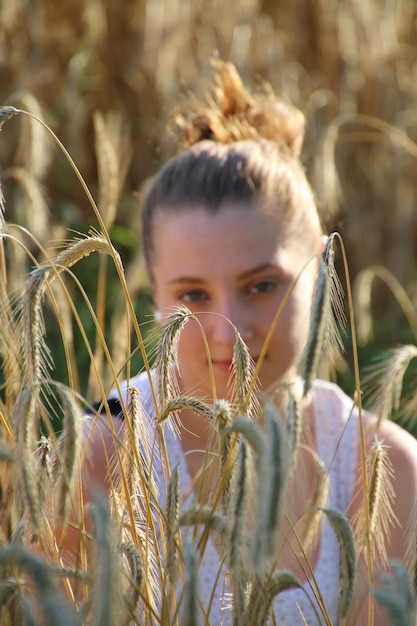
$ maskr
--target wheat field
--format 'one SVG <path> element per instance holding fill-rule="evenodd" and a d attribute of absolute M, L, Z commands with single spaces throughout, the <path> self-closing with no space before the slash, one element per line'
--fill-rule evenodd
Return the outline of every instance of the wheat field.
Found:
<path fill-rule="evenodd" d="M 2 360 L 0 414 L 0 623 L 5 625 L 128 624 L 196 624 L 195 546 L 182 542 L 182 528 L 194 526 L 215 532 L 235 572 L 235 624 L 266 625 L 274 596 L 299 584 L 292 572 L 268 571 L 268 547 L 279 522 L 279 510 L 269 511 L 291 480 L 291 463 L 276 485 L 259 459 L 264 455 L 279 458 L 281 431 L 274 411 L 267 412 L 269 439 L 249 419 L 256 403 L 244 346 L 237 335 L 235 360 L 238 406 L 204 405 L 192 397 L 177 397 L 164 387 L 171 350 L 189 312 L 178 310 L 158 337 L 152 324 L 150 290 L 141 266 L 138 206 L 143 185 L 172 149 L 163 124 L 171 108 L 190 94 L 200 95 L 210 77 L 211 55 L 234 61 L 246 82 L 255 87 L 267 81 L 275 91 L 305 111 L 308 127 L 303 157 L 328 232 L 340 232 L 348 260 L 340 252 L 337 236 L 329 240 L 337 249 L 337 270 L 347 295 L 344 305 L 349 322 L 355 318 L 357 332 L 346 331 L 344 351 L 331 374 L 354 393 L 359 373 L 369 380 L 369 398 L 383 418 L 394 415 L 415 429 L 416 395 L 412 393 L 417 340 L 416 265 L 417 218 L 415 188 L 417 170 L 416 117 L 417 5 L 411 0 L 318 1 L 244 0 L 228 3 L 215 0 L 62 0 L 13 1 L 0 4 L 0 203 L 2 208 L 0 352 Z M 178 475 L 171 467 L 166 509 L 149 516 L 153 492 L 141 467 L 137 438 L 144 427 L 140 403 L 131 389 L 123 412 L 130 426 L 117 461 L 122 478 L 108 500 L 97 498 L 92 511 L 95 527 L 91 554 L 82 539 L 86 530 L 73 499 L 83 454 L 82 414 L 95 400 L 104 403 L 111 386 L 155 362 L 162 404 L 156 408 L 161 424 L 182 407 L 189 406 L 215 424 L 220 440 L 221 477 L 214 505 L 179 511 L 177 504 Z M 409 563 L 394 568 L 376 600 L 383 603 L 394 624 L 413 624 L 415 613 L 415 548 Z M 349 610 L 358 551 L 363 549 L 346 519 L 335 511 L 325 510 L 341 544 L 340 620 Z M 271 481 L 273 487 L 258 511 L 255 560 L 245 569 L 237 546 L 245 543 L 245 513 L 251 489 Z M 81 529 L 75 565 L 70 568 L 62 561 L 55 525 L 65 534 L 75 525 Z M 172 591 L 178 566 L 185 572 L 187 600 L 177 613 Z M 313 328 L 306 380 L 315 375 L 322 338 Z M 370 484 L 380 488 L 371 471 L 375 466 L 384 468 L 383 451 L 377 445 L 368 463 Z M 156 525 L 164 535 L 166 567 L 155 545 Z M 290 449 L 297 454 L 297 424 L 295 415 Z M 374 364 L 370 358 L 389 350 L 388 356 Z M 334 276 L 333 268 L 326 267 L 324 284 Z M 310 506 L 320 508 L 322 489 Z M 321 623 L 331 624 L 323 606 Z M 372 534 L 370 519 L 364 533 Z M 381 482 L 389 485 L 389 471 Z"/>

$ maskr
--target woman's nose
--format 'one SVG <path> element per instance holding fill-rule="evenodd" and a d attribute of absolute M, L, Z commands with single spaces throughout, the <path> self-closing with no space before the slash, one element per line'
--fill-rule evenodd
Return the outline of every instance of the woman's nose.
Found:
<path fill-rule="evenodd" d="M 236 333 L 235 328 L 244 339 L 249 339 L 252 335 L 252 326 L 250 318 L 247 311 L 242 303 L 235 299 L 228 298 L 224 301 L 220 302 L 213 316 L 212 339 L 220 343 L 234 344 L 236 337 Z"/>

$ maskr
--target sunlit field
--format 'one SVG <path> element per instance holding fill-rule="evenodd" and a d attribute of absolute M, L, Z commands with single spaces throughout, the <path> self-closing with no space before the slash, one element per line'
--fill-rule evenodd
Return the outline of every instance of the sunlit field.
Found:
<path fill-rule="evenodd" d="M 262 407 L 265 431 L 252 420 L 259 410 L 254 373 L 243 341 L 236 330 L 233 383 L 236 401 L 206 404 L 190 395 L 177 395 L 170 384 L 169 369 L 181 329 L 193 315 L 185 308 L 178 309 L 161 329 L 153 320 L 151 291 L 141 262 L 139 205 L 143 186 L 173 149 L 166 123 L 169 112 L 191 94 L 201 96 L 212 76 L 211 57 L 233 61 L 250 87 L 264 89 L 266 84 L 305 113 L 308 127 L 302 158 L 317 197 L 325 230 L 331 235 L 323 255 L 307 348 L 300 369 L 307 384 L 318 374 L 339 382 L 360 407 L 373 408 L 382 419 L 393 418 L 417 434 L 417 395 L 413 384 L 417 351 L 417 123 L 417 6 L 412 0 L 323 3 L 313 1 L 124 0 L 120 2 L 64 0 L 13 1 L 0 5 L 0 204 L 2 209 L 0 347 L 2 361 L 0 408 L 0 624 L 198 625 L 195 574 L 209 532 L 233 574 L 233 624 L 252 626 L 268 624 L 274 598 L 284 590 L 301 585 L 294 573 L 276 569 L 269 557 L 293 484 L 301 424 L 299 413 L 289 391 L 285 429 L 272 401 Z M 348 623 L 359 556 L 364 555 L 370 581 L 378 576 L 380 527 L 395 514 L 390 488 L 391 477 L 383 446 L 376 443 L 368 459 L 363 454 L 363 488 L 368 505 L 353 527 L 344 515 L 324 507 L 327 481 L 317 459 L 317 487 L 297 531 L 299 553 L 303 554 L 324 515 L 330 520 L 340 546 L 339 623 Z M 184 406 L 209 419 L 219 442 L 216 491 L 184 510 L 178 506 L 178 467 L 169 467 L 162 501 L 145 469 L 164 456 L 164 433 Z M 128 386 L 123 411 L 127 427 L 122 439 L 112 430 L 119 452 L 107 463 L 116 465 L 119 477 L 108 498 L 98 493 L 93 506 L 84 508 L 79 485 L 85 454 L 86 413 L 106 422 L 108 392 L 122 381 L 153 365 L 154 402 L 158 424 L 154 441 L 149 439 L 141 401 L 134 388 Z M 416 565 L 416 520 L 410 520 L 410 561 L 394 565 L 370 601 L 369 626 L 373 623 L 373 601 L 384 607 L 392 625 L 415 623 Z M 62 546 L 69 534 L 76 537 L 72 563 L 63 559 Z M 318 601 L 321 623 L 332 626 L 325 606 Z M 182 579 L 185 594 L 178 604 L 173 590 Z"/>

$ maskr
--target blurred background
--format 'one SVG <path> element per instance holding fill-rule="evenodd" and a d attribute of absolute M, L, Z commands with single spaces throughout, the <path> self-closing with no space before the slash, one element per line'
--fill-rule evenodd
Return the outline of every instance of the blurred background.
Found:
<path fill-rule="evenodd" d="M 150 320 L 150 296 L 140 264 L 139 205 L 141 186 L 165 158 L 166 115 L 188 94 L 203 95 L 211 78 L 210 59 L 213 54 L 235 63 L 247 84 L 255 89 L 267 81 L 276 93 L 302 109 L 308 121 L 303 160 L 317 197 L 326 231 L 340 231 L 346 248 L 352 285 L 363 269 L 381 265 L 401 284 L 414 306 L 417 299 L 417 144 L 417 2 L 409 0 L 123 0 L 2 0 L 0 11 L 0 104 L 16 106 L 42 116 L 70 152 L 99 204 L 116 248 L 120 251 L 142 323 Z M 66 160 L 43 129 L 18 116 L 5 123 L 0 134 L 0 174 L 6 202 L 6 221 L 24 225 L 36 237 L 36 243 L 19 231 L 35 258 L 40 258 L 39 244 L 48 248 L 98 224 L 85 195 Z M 396 298 L 382 277 L 374 279 L 371 302 L 372 325 L 359 340 L 359 354 L 364 366 L 389 346 L 416 340 Z M 9 290 L 18 290 L 31 264 L 27 255 L 15 247 L 9 251 Z M 98 259 L 92 258 L 78 270 L 93 301 L 101 293 L 97 286 Z M 106 326 L 110 329 L 119 302 L 109 266 L 106 282 Z M 351 357 L 347 338 L 347 352 L 337 374 L 348 391 L 352 383 Z M 87 368 L 88 357 L 80 345 L 78 366 Z M 59 377 L 61 356 L 55 355 Z"/>

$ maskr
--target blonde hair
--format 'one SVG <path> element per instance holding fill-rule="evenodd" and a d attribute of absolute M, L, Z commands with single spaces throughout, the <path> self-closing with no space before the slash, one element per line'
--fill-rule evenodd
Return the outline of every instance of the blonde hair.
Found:
<path fill-rule="evenodd" d="M 150 270 L 153 247 L 153 222 L 156 211 L 169 212 L 202 208 L 214 214 L 226 206 L 249 206 L 256 210 L 262 209 L 285 223 L 286 227 L 301 233 L 308 239 L 320 232 L 319 220 L 312 192 L 299 159 L 304 137 L 305 116 L 293 106 L 277 99 L 271 90 L 262 94 L 253 94 L 246 89 L 236 69 L 232 64 L 216 60 L 212 62 L 215 70 L 214 84 L 205 102 L 189 102 L 176 109 L 170 118 L 170 127 L 175 133 L 181 151 L 167 162 L 154 177 L 145 197 L 142 210 L 142 234 L 144 255 Z"/>

